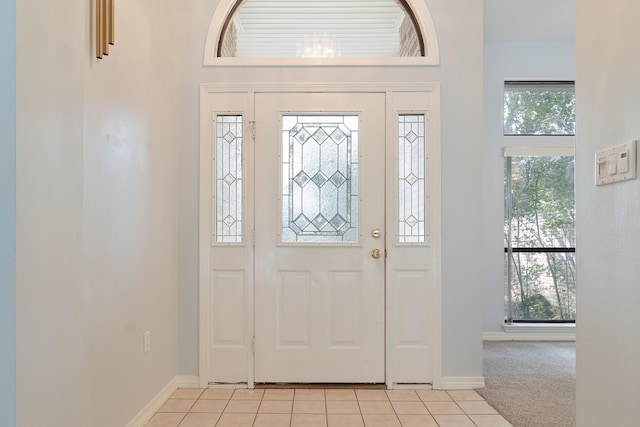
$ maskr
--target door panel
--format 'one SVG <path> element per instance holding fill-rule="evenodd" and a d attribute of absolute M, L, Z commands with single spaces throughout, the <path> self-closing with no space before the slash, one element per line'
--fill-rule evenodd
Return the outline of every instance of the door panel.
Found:
<path fill-rule="evenodd" d="M 246 93 L 226 93 L 202 98 L 201 112 L 202 138 L 200 149 L 201 196 L 200 203 L 200 297 L 201 328 L 200 345 L 200 368 L 203 385 L 210 383 L 244 383 L 252 376 L 252 364 L 249 358 L 252 345 L 253 325 L 253 305 L 251 300 L 253 287 L 253 247 L 250 233 L 253 227 L 252 202 L 253 189 L 250 177 L 253 166 L 252 142 L 245 130 L 250 121 L 249 110 L 249 98 Z"/>
<path fill-rule="evenodd" d="M 432 227 L 436 212 L 432 210 L 432 197 L 439 190 L 434 185 L 433 159 L 437 159 L 432 138 L 431 94 L 426 93 L 393 93 L 390 104 L 390 133 L 387 146 L 387 284 L 387 343 L 389 359 L 387 377 L 387 384 L 417 384 L 432 383 L 433 377 L 434 351 L 433 347 L 436 319 L 432 309 L 435 296 L 434 279 L 433 243 L 437 238 Z"/>
<path fill-rule="evenodd" d="M 256 94 L 256 162 L 255 319 L 256 350 L 255 359 L 255 381 L 260 382 L 385 382 L 385 315 L 384 258 L 374 259 L 370 252 L 377 248 L 384 252 L 384 237 L 374 238 L 369 231 L 375 228 L 383 229 L 385 219 L 384 188 L 385 94 L 338 94 L 281 93 L 277 94 Z M 354 166 L 345 165 L 343 158 L 352 160 Z M 350 155 L 345 144 L 352 144 Z"/>

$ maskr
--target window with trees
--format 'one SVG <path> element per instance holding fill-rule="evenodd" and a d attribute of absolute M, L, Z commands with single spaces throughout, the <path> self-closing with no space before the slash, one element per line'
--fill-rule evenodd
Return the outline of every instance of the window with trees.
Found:
<path fill-rule="evenodd" d="M 504 136 L 549 135 L 571 136 L 575 135 L 575 98 L 574 83 L 563 81 L 556 82 L 506 81 L 504 91 Z"/>
<path fill-rule="evenodd" d="M 505 136 L 536 136 L 524 139 L 523 147 L 505 149 L 505 219 L 504 226 L 506 289 L 505 298 L 505 318 L 507 322 L 575 322 L 576 309 L 575 216 L 573 139 L 564 142 L 553 136 L 573 136 L 575 132 L 575 101 L 572 83 L 522 83 L 506 82 L 504 97 L 504 124 Z"/>

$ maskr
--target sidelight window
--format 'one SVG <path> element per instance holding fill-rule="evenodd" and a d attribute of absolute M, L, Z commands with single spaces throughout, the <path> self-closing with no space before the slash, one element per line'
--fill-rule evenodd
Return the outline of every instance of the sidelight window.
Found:
<path fill-rule="evenodd" d="M 398 216 L 399 220 L 398 227 L 398 237 L 399 243 L 423 243 L 425 239 L 426 228 L 425 215 L 425 187 L 426 183 L 425 160 L 425 117 L 422 113 L 417 115 L 399 115 L 398 120 Z"/>
<path fill-rule="evenodd" d="M 214 222 L 215 238 L 216 243 L 241 243 L 243 238 L 242 216 L 243 204 L 243 181 L 242 160 L 243 130 L 243 117 L 239 115 L 221 115 L 216 117 L 215 169 L 215 218 Z"/>

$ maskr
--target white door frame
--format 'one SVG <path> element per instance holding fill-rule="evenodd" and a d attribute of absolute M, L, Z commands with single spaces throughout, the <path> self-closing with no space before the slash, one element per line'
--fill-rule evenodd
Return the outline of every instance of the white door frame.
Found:
<path fill-rule="evenodd" d="M 393 118 L 391 106 L 392 94 L 398 92 L 429 93 L 432 101 L 430 108 L 430 125 L 427 136 L 430 142 L 432 160 L 430 164 L 430 241 L 433 256 L 430 268 L 433 291 L 432 306 L 426 308 L 432 314 L 429 328 L 433 340 L 432 373 L 432 385 L 434 389 L 440 388 L 442 379 L 441 292 L 441 178 L 440 85 L 436 83 L 408 83 L 354 84 L 236 84 L 209 83 L 200 85 L 200 195 L 199 236 L 199 338 L 200 350 L 199 375 L 201 387 L 209 387 L 210 369 L 209 353 L 211 332 L 210 312 L 211 308 L 210 281 L 211 211 L 210 176 L 204 172 L 211 171 L 211 119 L 214 112 L 210 103 L 211 97 L 217 94 L 233 93 L 244 94 L 251 100 L 256 92 L 375 92 L 387 94 L 387 123 L 392 123 Z M 245 304 L 247 337 L 254 337 L 254 299 L 253 278 L 250 286 L 246 286 Z M 390 389 L 402 386 L 394 383 L 390 344 L 393 340 L 393 331 L 389 329 L 387 319 L 386 341 L 385 384 Z M 246 346 L 247 366 L 247 379 L 239 383 L 249 388 L 254 388 L 254 361 L 253 344 L 249 338 Z M 387 126 L 386 140 L 393 140 L 393 126 Z M 387 301 L 393 297 L 387 288 Z M 249 111 L 249 117 L 253 118 L 253 111 Z M 253 108 L 252 102 L 248 102 L 249 108 Z"/>

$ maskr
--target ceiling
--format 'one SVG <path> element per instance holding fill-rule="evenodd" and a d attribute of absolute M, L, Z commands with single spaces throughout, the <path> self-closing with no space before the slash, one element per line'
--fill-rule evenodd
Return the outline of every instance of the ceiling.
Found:
<path fill-rule="evenodd" d="M 394 0 L 246 0 L 236 12 L 234 21 L 236 25 L 238 46 L 237 56 L 252 57 L 348 56 L 352 57 L 375 56 L 396 56 L 399 44 L 399 29 L 404 13 Z M 575 0 L 484 0 L 484 42 L 572 42 L 574 37 Z"/>

